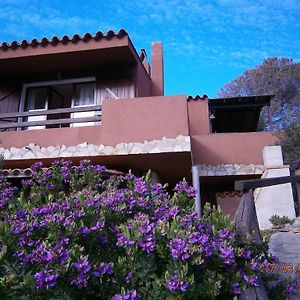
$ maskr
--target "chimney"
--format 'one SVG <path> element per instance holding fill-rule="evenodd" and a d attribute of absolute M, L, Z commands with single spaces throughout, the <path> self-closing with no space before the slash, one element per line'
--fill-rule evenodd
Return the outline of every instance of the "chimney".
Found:
<path fill-rule="evenodd" d="M 151 66 L 151 92 L 152 96 L 160 96 L 164 95 L 164 83 L 163 56 L 162 43 L 160 42 L 153 42 L 152 45 Z"/>

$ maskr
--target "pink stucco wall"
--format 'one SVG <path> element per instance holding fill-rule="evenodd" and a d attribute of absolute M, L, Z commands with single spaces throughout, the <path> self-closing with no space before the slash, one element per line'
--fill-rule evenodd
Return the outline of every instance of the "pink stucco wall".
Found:
<path fill-rule="evenodd" d="M 191 136 L 196 135 L 206 135 L 210 133 L 209 117 L 208 100 L 206 99 L 204 100 L 198 100 L 196 101 L 192 100 L 188 102 L 187 103 L 189 118 L 189 122 L 190 132 Z"/>
<path fill-rule="evenodd" d="M 164 137 L 175 138 L 179 135 L 188 135 L 188 116 L 186 106 L 186 98 L 184 95 L 164 97 L 160 96 L 156 97 L 146 97 L 140 98 L 104 101 L 102 108 L 102 124 L 97 126 L 47 129 L 16 132 L 0 132 L 0 139 L 4 141 L 0 146 L 4 148 L 17 147 L 24 147 L 30 143 L 34 143 L 40 146 L 61 145 L 71 146 L 86 142 L 96 144 L 101 144 L 114 146 L 119 143 L 124 142 L 141 142 L 159 139 Z"/>
<path fill-rule="evenodd" d="M 37 130 L 16 132 L 0 132 L 0 138 L 3 142 L 0 146 L 4 148 L 17 147 L 24 147 L 30 143 L 34 143 L 40 146 L 60 145 L 73 146 L 85 142 L 93 144 L 101 144 L 115 146 L 119 143 L 140 142 L 149 141 L 165 137 L 174 138 L 180 135 L 191 136 L 193 164 L 247 164 L 262 164 L 262 150 L 265 146 L 272 145 L 278 141 L 276 136 L 268 132 L 239 133 L 209 134 L 208 108 L 206 100 L 186 102 L 186 95 L 162 96 L 104 101 L 102 109 L 102 124 L 96 126 Z"/>
<path fill-rule="evenodd" d="M 224 164 L 262 164 L 262 151 L 265 146 L 273 145 L 279 140 L 276 136 L 269 132 L 254 132 L 250 133 L 224 133 L 204 135 L 198 135 L 192 136 L 192 142 L 193 164 L 210 164 L 214 165 L 223 163 Z"/>

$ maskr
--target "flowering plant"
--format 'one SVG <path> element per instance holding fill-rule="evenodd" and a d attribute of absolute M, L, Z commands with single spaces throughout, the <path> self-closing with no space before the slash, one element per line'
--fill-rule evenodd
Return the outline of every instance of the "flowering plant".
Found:
<path fill-rule="evenodd" d="M 177 184 L 173 193 L 168 192 L 166 186 L 151 183 L 147 178 L 136 177 L 130 173 L 121 175 L 116 173 L 108 174 L 105 167 L 92 165 L 87 161 L 82 161 L 77 167 L 68 161 L 55 161 L 50 169 L 43 169 L 41 162 L 32 165 L 33 179 L 24 180 L 19 188 L 11 187 L 4 178 L 0 180 L 0 291 L 1 299 L 141 299 L 234 299 L 244 288 L 261 285 L 260 278 L 268 277 L 266 266 L 272 260 L 264 247 L 259 248 L 250 244 L 239 246 L 231 223 L 219 210 L 213 210 L 207 207 L 203 218 L 199 219 L 193 208 L 195 191 L 184 180 Z"/>

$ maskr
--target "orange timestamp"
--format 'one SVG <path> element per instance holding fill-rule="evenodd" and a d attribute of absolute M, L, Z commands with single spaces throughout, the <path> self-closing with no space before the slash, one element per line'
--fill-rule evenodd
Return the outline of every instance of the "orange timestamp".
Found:
<path fill-rule="evenodd" d="M 274 272 L 289 273 L 296 273 L 298 272 L 300 268 L 300 264 L 298 263 L 294 264 L 292 263 L 270 263 L 266 265 L 266 271 L 270 273 Z"/>

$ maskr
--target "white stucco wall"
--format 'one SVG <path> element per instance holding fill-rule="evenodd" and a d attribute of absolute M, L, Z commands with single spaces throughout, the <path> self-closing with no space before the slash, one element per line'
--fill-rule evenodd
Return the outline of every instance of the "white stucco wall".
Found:
<path fill-rule="evenodd" d="M 296 217 L 295 212 L 294 201 L 292 192 L 292 188 L 290 183 L 286 184 L 276 185 L 268 187 L 256 189 L 254 193 L 255 202 L 257 215 L 260 229 L 268 229 L 272 227 L 272 225 L 269 220 L 272 215 L 285 216 L 289 217 L 290 219 L 294 219 Z M 278 177 L 289 176 L 290 174 L 289 166 L 284 166 L 282 156 L 281 146 L 268 146 L 263 149 L 263 160 L 265 168 L 262 178 L 271 178 Z"/>

